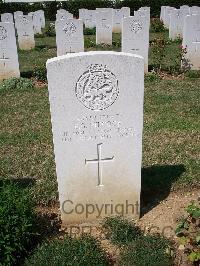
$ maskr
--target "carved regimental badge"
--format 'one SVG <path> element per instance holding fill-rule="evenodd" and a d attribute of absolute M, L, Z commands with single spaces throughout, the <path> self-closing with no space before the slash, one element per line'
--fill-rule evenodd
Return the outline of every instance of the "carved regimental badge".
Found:
<path fill-rule="evenodd" d="M 77 99 L 87 108 L 93 110 L 97 111 L 105 109 L 112 105 L 116 100 L 119 94 L 118 80 L 114 74 L 109 70 L 108 70 L 106 66 L 96 64 L 88 66 L 88 70 L 81 75 L 76 84 L 76 88 L 75 90 Z"/>
<path fill-rule="evenodd" d="M 0 40 L 3 40 L 7 38 L 7 30 L 2 26 L 0 26 Z"/>
<path fill-rule="evenodd" d="M 67 22 L 64 27 L 63 30 L 67 36 L 69 36 L 73 35 L 76 31 L 76 27 L 73 22 Z"/>
<path fill-rule="evenodd" d="M 133 20 L 130 24 L 130 30 L 135 33 L 139 33 L 142 29 L 142 22 L 138 20 Z"/>

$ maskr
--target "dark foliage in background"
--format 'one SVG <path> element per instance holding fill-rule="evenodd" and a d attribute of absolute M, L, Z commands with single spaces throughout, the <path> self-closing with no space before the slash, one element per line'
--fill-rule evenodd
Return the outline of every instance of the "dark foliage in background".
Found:
<path fill-rule="evenodd" d="M 30 4 L 26 3 L 4 3 L 0 0 L 0 13 L 9 12 L 13 12 L 19 10 L 23 11 L 26 15 L 29 12 L 34 11 L 40 9 L 44 9 L 47 20 L 55 20 L 56 9 L 63 8 L 74 14 L 74 16 L 78 17 L 78 9 L 81 8 L 94 9 L 98 7 L 108 7 L 119 8 L 123 6 L 131 7 L 131 15 L 136 10 L 143 6 L 151 6 L 151 17 L 158 17 L 160 13 L 160 9 L 162 5 L 167 5 L 179 8 L 181 5 L 198 6 L 199 4 L 199 0 L 69 0 L 65 2 L 47 2 Z"/>

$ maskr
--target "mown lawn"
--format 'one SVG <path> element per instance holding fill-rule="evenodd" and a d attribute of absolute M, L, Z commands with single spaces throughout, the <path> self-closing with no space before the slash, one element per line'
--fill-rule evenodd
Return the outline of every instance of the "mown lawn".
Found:
<path fill-rule="evenodd" d="M 199 132 L 200 128 L 199 117 L 199 99 L 200 79 L 196 78 L 186 78 L 178 80 L 169 79 L 165 80 L 146 80 L 145 85 L 144 124 L 142 185 L 144 190 L 158 190 L 161 192 L 183 188 L 188 190 L 194 187 L 200 187 L 200 182 L 198 161 L 199 151 Z M 32 193 L 34 198 L 40 203 L 46 204 L 57 199 L 57 189 L 53 148 L 47 86 L 37 87 L 27 90 L 4 90 L 1 86 L 0 95 L 1 100 L 0 105 L 1 120 L 0 123 L 0 156 L 1 160 L 0 173 L 0 178 L 11 178 L 32 180 Z M 32 72 L 37 67 L 43 66 L 48 58 L 56 56 L 55 41 L 55 37 L 36 38 L 37 47 L 33 50 L 28 52 L 20 51 L 19 54 L 20 66 L 22 73 Z M 107 49 L 119 51 L 120 35 L 114 35 L 114 43 L 113 47 L 95 47 L 95 36 L 86 36 L 87 50 L 103 50 Z M 174 59 L 178 52 L 179 43 L 169 43 L 166 52 L 170 57 L 166 57 L 167 62 L 164 64 L 174 64 Z M 151 35 L 151 40 L 164 34 L 166 39 L 166 33 L 155 33 Z M 150 52 L 150 64 L 153 64 Z"/>

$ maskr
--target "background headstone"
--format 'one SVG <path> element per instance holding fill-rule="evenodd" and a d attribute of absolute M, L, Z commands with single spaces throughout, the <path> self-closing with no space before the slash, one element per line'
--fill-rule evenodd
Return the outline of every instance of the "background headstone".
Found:
<path fill-rule="evenodd" d="M 61 10 L 57 10 L 56 19 L 56 21 L 69 19 L 73 19 L 73 14 L 72 14 L 67 11 L 63 9 L 59 9 Z"/>
<path fill-rule="evenodd" d="M 23 16 L 23 12 L 21 11 L 17 11 L 15 12 L 14 13 L 14 19 L 17 20 L 15 19 L 19 16 Z"/>
<path fill-rule="evenodd" d="M 39 11 L 35 11 L 39 14 L 40 18 L 41 26 L 43 28 L 45 28 L 45 15 L 43 10 L 37 10 Z"/>
<path fill-rule="evenodd" d="M 13 77 L 20 77 L 19 65 L 18 60 L 17 48 L 16 41 L 14 24 L 12 23 L 8 23 L 0 22 L 0 80 L 1 80 Z"/>
<path fill-rule="evenodd" d="M 14 22 L 13 18 L 13 14 L 11 13 L 4 13 L 2 14 L 1 15 L 1 22 L 8 22 L 13 23 Z"/>
<path fill-rule="evenodd" d="M 57 56 L 63 55 L 67 53 L 82 52 L 84 51 L 84 44 L 83 25 L 83 21 L 79 19 L 66 19 L 68 20 L 64 20 L 56 21 L 55 27 L 56 29 L 56 38 L 57 52 Z"/>
<path fill-rule="evenodd" d="M 175 40 L 177 38 L 181 38 L 182 34 L 182 22 L 181 11 L 177 9 L 175 9 L 171 11 L 170 16 L 169 34 L 169 38 L 173 40 Z"/>
<path fill-rule="evenodd" d="M 191 70 L 200 70 L 200 15 L 187 15 L 185 19 L 184 26 L 183 37 L 183 41 L 182 46 L 186 49 L 187 53 L 184 55 L 185 57 L 188 61 L 190 65 Z"/>
<path fill-rule="evenodd" d="M 139 209 L 134 207 L 140 203 L 141 174 L 142 144 L 143 110 L 144 77 L 143 58 L 136 55 L 112 52 L 89 52 L 65 56 L 48 60 L 47 67 L 48 84 L 55 155 L 61 213 L 63 224 L 76 223 L 94 220 L 99 217 L 96 206 L 100 208 L 106 204 L 112 204 L 113 209 L 102 210 L 101 217 L 120 214 L 115 207 L 124 208 L 123 215 L 134 218 L 139 216 Z M 83 205 L 90 204 L 90 208 L 94 207 L 92 214 L 87 217 L 85 211 L 75 210 L 77 204 Z M 68 212 L 75 209 L 70 215 Z"/>
<path fill-rule="evenodd" d="M 34 34 L 33 27 L 33 23 L 32 16 L 28 15 L 24 15 L 22 16 L 18 16 L 16 19 L 17 31 L 19 48 L 22 50 L 29 50 L 34 48 L 35 46 Z"/>
<path fill-rule="evenodd" d="M 112 14 L 112 9 L 97 9 L 96 16 L 96 44 L 105 44 L 112 45 L 112 18 L 113 12 Z"/>
<path fill-rule="evenodd" d="M 84 15 L 84 19 L 85 27 L 88 28 L 94 28 L 96 25 L 96 10 L 87 10 L 86 8 Z"/>
<path fill-rule="evenodd" d="M 144 68 L 146 74 L 148 71 L 148 59 L 149 39 L 149 26 L 148 26 L 146 18 L 141 16 L 131 16 L 123 19 L 122 28 L 122 52 L 131 53 L 139 55 L 143 57 L 145 66 Z"/>
<path fill-rule="evenodd" d="M 40 13 L 36 12 L 31 12 L 27 14 L 30 16 L 32 16 L 33 24 L 34 35 L 35 34 L 42 34 L 42 25 L 40 17 Z"/>

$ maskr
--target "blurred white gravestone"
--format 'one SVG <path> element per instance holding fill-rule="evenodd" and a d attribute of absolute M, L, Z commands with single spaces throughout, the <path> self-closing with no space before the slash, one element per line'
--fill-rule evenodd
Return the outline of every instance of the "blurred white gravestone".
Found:
<path fill-rule="evenodd" d="M 187 16 L 186 16 L 184 24 L 183 39 L 183 48 L 185 48 L 187 52 L 185 55 L 185 57 L 188 61 L 188 65 L 190 66 L 191 70 L 200 70 L 200 15 L 189 15 Z"/>
<path fill-rule="evenodd" d="M 96 25 L 96 10 L 91 10 L 85 9 L 84 16 L 84 23 L 86 28 L 94 28 Z"/>
<path fill-rule="evenodd" d="M 15 21 L 18 16 L 23 16 L 23 12 L 21 11 L 17 11 L 15 12 L 14 13 L 14 19 Z"/>
<path fill-rule="evenodd" d="M 17 32 L 18 24 L 17 24 L 19 20 L 17 20 L 18 15 L 19 16 L 23 16 L 23 12 L 21 11 L 18 11 L 14 12 L 14 21 L 16 32 L 16 36 L 17 34 Z"/>
<path fill-rule="evenodd" d="M 112 45 L 112 9 L 103 10 L 101 9 L 96 9 L 98 10 L 96 13 L 96 44 L 105 44 Z"/>
<path fill-rule="evenodd" d="M 0 80 L 1 80 L 13 77 L 20 77 L 19 65 L 18 60 L 17 48 L 16 41 L 14 24 L 12 23 L 8 23 L 0 22 Z"/>
<path fill-rule="evenodd" d="M 72 14 L 67 11 L 63 9 L 59 9 L 61 10 L 57 10 L 56 19 L 56 21 L 64 20 L 69 19 L 73 19 L 73 14 Z"/>
<path fill-rule="evenodd" d="M 88 9 L 79 9 L 79 19 L 81 19 L 85 25 L 85 17 L 86 15 L 85 14 L 87 10 Z"/>
<path fill-rule="evenodd" d="M 200 7 L 196 6 L 192 6 L 191 8 L 190 6 L 190 14 L 192 15 L 196 15 L 200 14 Z"/>
<path fill-rule="evenodd" d="M 134 218 L 139 217 L 139 210 L 141 179 L 142 141 L 144 76 L 143 59 L 136 55 L 112 52 L 88 52 L 54 58 L 47 61 L 47 68 L 48 84 L 55 157 L 62 220 L 63 224 L 76 223 L 95 220 L 98 218 L 113 215 L 122 215 Z"/>
<path fill-rule="evenodd" d="M 163 23 L 164 21 L 164 15 L 166 6 L 161 6 L 160 19 Z"/>
<path fill-rule="evenodd" d="M 144 65 L 145 63 L 144 69 L 145 73 L 148 73 L 148 63 L 149 41 L 149 32 L 150 22 L 147 16 L 143 16 L 143 14 L 139 11 L 133 13 L 136 15 L 124 19 L 122 25 L 122 51 L 135 54 L 140 55 L 144 58 Z"/>
<path fill-rule="evenodd" d="M 31 12 L 27 14 L 30 16 L 32 16 L 33 24 L 34 35 L 35 34 L 41 34 L 42 32 L 42 25 L 40 17 L 40 13 L 36 12 Z"/>
<path fill-rule="evenodd" d="M 185 17 L 188 15 L 190 15 L 190 8 L 186 6 L 182 6 L 182 8 L 180 8 L 179 17 L 180 15 L 180 26 L 179 24 L 180 28 L 180 37 L 183 38 L 183 32 Z"/>
<path fill-rule="evenodd" d="M 29 50 L 34 48 L 35 46 L 34 34 L 33 27 L 33 23 L 32 16 L 28 15 L 24 15 L 22 16 L 18 16 L 16 19 L 17 31 L 19 48 L 22 50 Z"/>
<path fill-rule="evenodd" d="M 35 12 L 38 12 L 40 19 L 42 29 L 43 28 L 45 28 L 45 15 L 43 10 L 39 10 Z"/>
<path fill-rule="evenodd" d="M 83 52 L 84 50 L 84 41 L 83 28 L 83 24 L 82 20 L 78 19 L 66 19 L 68 20 L 64 20 L 56 21 L 55 27 L 56 29 L 56 38 L 57 52 L 57 56 L 64 55 L 67 53 Z"/>
<path fill-rule="evenodd" d="M 169 29 L 170 19 L 170 17 L 171 11 L 175 9 L 175 8 L 168 6 L 166 6 L 164 10 L 164 19 L 163 23 L 164 21 L 164 26 L 168 29 Z"/>
<path fill-rule="evenodd" d="M 124 7 L 120 9 L 113 9 L 113 23 L 112 21 L 113 27 L 113 32 L 116 33 L 121 33 L 122 27 L 122 20 L 125 16 L 126 17 L 130 16 L 130 8 L 126 7 Z"/>
<path fill-rule="evenodd" d="M 13 18 L 13 14 L 11 13 L 4 13 L 2 14 L 1 15 L 1 22 L 8 22 L 13 23 L 14 22 Z"/>
<path fill-rule="evenodd" d="M 182 34 L 182 22 L 181 11 L 177 9 L 175 9 L 171 11 L 170 16 L 169 33 L 169 38 L 173 40 L 173 41 L 178 38 L 181 38 Z"/>

